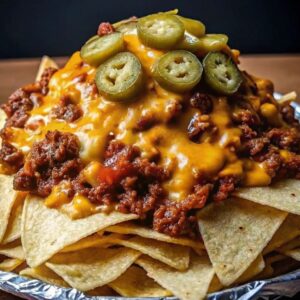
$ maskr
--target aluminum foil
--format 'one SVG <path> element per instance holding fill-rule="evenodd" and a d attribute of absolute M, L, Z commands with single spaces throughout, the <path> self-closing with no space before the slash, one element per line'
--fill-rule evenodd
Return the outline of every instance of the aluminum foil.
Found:
<path fill-rule="evenodd" d="M 253 282 L 219 292 L 208 295 L 208 300 L 238 300 L 250 300 L 259 298 L 266 299 L 272 298 L 273 299 L 277 299 L 283 296 L 291 297 L 300 292 L 300 268 L 299 270 L 268 280 L 253 281 Z M 138 298 L 110 297 L 90 297 L 75 289 L 58 287 L 46 283 L 38 280 L 25 278 L 13 273 L 3 272 L 0 271 L 0 289 L 25 299 L 34 299 L 45 300 L 43 299 L 76 300 L 90 299 L 99 300 L 110 300 L 118 298 L 123 300 L 128 299 L 140 299 Z M 173 297 L 168 297 L 163 300 L 173 300 L 178 299 Z M 153 300 L 161 300 L 164 298 L 146 298 Z"/>
<path fill-rule="evenodd" d="M 261 299 L 278 299 L 283 296 L 292 297 L 300 291 L 300 269 L 290 273 L 270 279 L 255 281 L 236 287 L 208 295 L 208 300 L 251 300 L 260 298 Z M 124 300 L 128 299 L 137 300 L 141 298 L 109 297 L 93 297 L 87 296 L 83 293 L 75 289 L 58 287 L 46 283 L 39 280 L 25 278 L 13 273 L 4 272 L 0 271 L 0 289 L 25 299 L 35 299 L 42 300 L 46 299 L 61 300 L 81 300 L 85 299 L 104 300 L 112 300 L 117 298 Z M 292 104 L 295 109 L 297 118 L 300 119 L 300 104 L 293 102 Z M 178 300 L 174 297 L 168 297 L 166 298 L 144 298 L 151 300 Z M 275 98 L 279 99 L 282 94 L 274 93 Z"/>

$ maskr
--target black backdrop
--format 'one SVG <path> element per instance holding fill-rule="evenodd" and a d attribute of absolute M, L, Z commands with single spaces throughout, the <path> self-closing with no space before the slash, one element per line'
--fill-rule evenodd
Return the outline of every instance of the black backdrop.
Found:
<path fill-rule="evenodd" d="M 227 33 L 230 37 L 230 45 L 239 49 L 246 53 L 265 53 L 300 52 L 300 0 L 163 0 L 44 0 L 0 0 L 0 58 L 27 57 L 33 57 L 47 54 L 52 56 L 67 55 L 80 47 L 85 40 L 95 32 L 100 21 L 114 21 L 134 15 L 139 16 L 153 12 L 169 10 L 176 7 L 180 9 L 181 14 L 191 17 L 201 19 L 206 25 L 209 32 Z"/>

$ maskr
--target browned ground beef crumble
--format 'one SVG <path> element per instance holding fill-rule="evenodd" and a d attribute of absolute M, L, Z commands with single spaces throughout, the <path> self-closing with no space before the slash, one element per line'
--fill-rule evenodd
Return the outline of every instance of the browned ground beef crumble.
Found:
<path fill-rule="evenodd" d="M 68 96 L 62 96 L 60 100 L 60 104 L 56 107 L 53 109 L 52 113 L 54 118 L 60 119 L 64 120 L 68 122 L 73 122 L 80 118 L 82 115 L 82 111 L 80 107 L 76 104 L 72 103 L 72 99 Z"/>
<path fill-rule="evenodd" d="M 124 213 L 136 213 L 144 224 L 149 224 L 156 230 L 173 236 L 186 235 L 196 237 L 198 233 L 195 215 L 196 210 L 201 208 L 209 201 L 223 202 L 240 184 L 241 179 L 234 176 L 226 176 L 215 179 L 207 178 L 199 178 L 190 194 L 180 202 L 173 202 L 168 199 L 162 184 L 173 175 L 158 164 L 159 156 L 149 160 L 141 157 L 141 149 L 135 146 L 125 145 L 111 137 L 106 149 L 97 186 L 91 186 L 80 172 L 85 167 L 79 156 L 79 141 L 75 135 L 58 131 L 48 132 L 44 139 L 34 144 L 23 164 L 23 153 L 5 141 L 9 139 L 9 127 L 24 127 L 30 110 L 38 104 L 41 95 L 48 91 L 48 83 L 55 70 L 50 68 L 43 76 L 39 83 L 17 90 L 2 107 L 8 116 L 6 127 L 1 133 L 3 143 L 0 152 L 0 161 L 14 167 L 17 172 L 14 179 L 14 186 L 16 190 L 28 191 L 44 197 L 49 195 L 53 187 L 63 180 L 69 180 L 71 184 L 69 195 L 70 199 L 76 194 L 81 194 L 97 205 L 106 205 L 117 204 L 117 209 Z M 233 145 L 239 157 L 249 157 L 255 161 L 264 163 L 268 173 L 274 180 L 290 177 L 300 179 L 300 143 L 299 122 L 295 119 L 293 107 L 285 103 L 279 107 L 282 119 L 293 128 L 277 128 L 269 124 L 250 104 L 246 97 L 260 97 L 262 103 L 275 103 L 272 96 L 273 88 L 271 83 L 267 86 L 265 95 L 261 95 L 255 81 L 247 73 L 243 73 L 245 79 L 239 91 L 227 99 L 232 107 L 232 120 L 234 125 L 241 129 L 241 145 Z M 210 117 L 213 107 L 212 97 L 206 92 L 196 91 L 185 104 L 174 101 L 169 104 L 169 123 L 179 117 L 186 105 L 190 105 L 198 111 L 191 119 L 186 130 L 187 135 L 194 143 L 199 143 L 203 134 L 208 132 L 213 137 L 217 130 Z M 72 123 L 82 116 L 82 109 L 66 95 L 60 99 L 60 104 L 52 110 L 52 116 Z M 135 130 L 140 131 L 147 130 L 156 124 L 155 117 L 147 115 L 137 122 Z M 111 33 L 109 25 L 101 24 L 99 28 L 99 35 Z M 291 150 L 290 158 L 284 160 L 280 154 L 280 150 Z"/>

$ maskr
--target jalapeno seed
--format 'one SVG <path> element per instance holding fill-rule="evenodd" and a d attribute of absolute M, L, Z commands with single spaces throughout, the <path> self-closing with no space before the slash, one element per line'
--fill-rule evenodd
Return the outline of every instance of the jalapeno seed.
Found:
<path fill-rule="evenodd" d="M 184 34 L 184 25 L 176 16 L 162 13 L 159 14 L 149 15 L 138 20 L 137 26 L 137 30 L 139 38 L 142 42 L 144 44 L 147 46 L 158 49 L 170 49 L 179 42 L 182 38 Z"/>
<path fill-rule="evenodd" d="M 203 68 L 200 62 L 196 56 L 190 52 L 183 50 L 177 50 L 166 53 L 155 63 L 153 70 L 153 75 L 156 81 L 163 87 L 168 90 L 176 92 L 184 92 L 190 90 L 198 84 L 201 78 Z"/>
<path fill-rule="evenodd" d="M 232 94 L 237 91 L 242 81 L 242 77 L 240 71 L 236 65 L 229 56 L 221 52 L 211 52 L 206 55 L 203 61 L 205 80 L 209 87 L 215 91 L 221 94 L 228 95 Z"/>
<path fill-rule="evenodd" d="M 141 90 L 143 86 L 143 72 L 141 64 L 137 57 L 133 54 L 129 52 L 121 52 L 116 55 L 105 62 L 98 68 L 95 79 L 97 87 L 100 93 L 104 95 L 108 100 L 112 101 L 119 102 L 127 100 L 132 100 Z"/>
<path fill-rule="evenodd" d="M 82 47 L 80 53 L 83 60 L 84 61 L 89 64 L 96 67 L 109 58 L 124 49 L 124 43 L 122 34 L 118 32 L 114 32 L 114 33 L 100 37 L 95 36 L 88 40 L 86 44 Z"/>

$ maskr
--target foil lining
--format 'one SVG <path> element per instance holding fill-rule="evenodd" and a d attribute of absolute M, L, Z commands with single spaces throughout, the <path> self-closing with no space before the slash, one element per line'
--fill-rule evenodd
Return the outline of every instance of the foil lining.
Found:
<path fill-rule="evenodd" d="M 85 299 L 102 300 L 110 300 L 118 298 L 124 300 L 129 299 L 136 300 L 141 298 L 110 297 L 92 296 L 94 297 L 87 296 L 83 293 L 75 289 L 58 287 L 38 280 L 25 278 L 13 273 L 3 272 L 0 271 L 0 289 L 25 299 L 34 299 L 43 300 L 47 299 L 60 300 L 81 300 Z M 283 296 L 292 297 L 300 291 L 300 269 L 287 274 L 266 280 L 255 281 L 230 289 L 208 295 L 208 300 L 251 300 L 259 298 L 266 299 L 272 298 L 273 299 L 277 299 Z M 175 297 L 168 297 L 166 298 L 144 298 L 151 300 L 175 300 Z"/>

